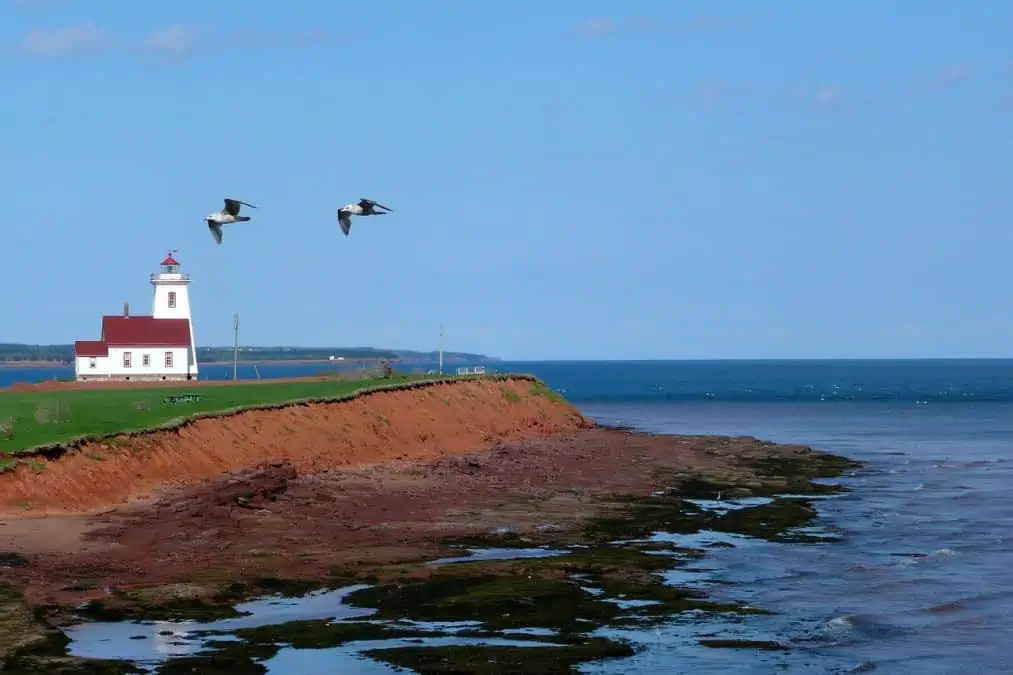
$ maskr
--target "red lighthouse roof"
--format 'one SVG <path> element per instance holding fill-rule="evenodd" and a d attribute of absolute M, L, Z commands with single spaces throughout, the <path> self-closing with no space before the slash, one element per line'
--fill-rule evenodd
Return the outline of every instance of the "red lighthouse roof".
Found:
<path fill-rule="evenodd" d="M 151 316 L 129 316 L 105 315 L 102 322 L 102 341 L 106 346 L 123 347 L 143 347 L 150 346 L 183 347 L 190 346 L 190 328 L 188 319 L 157 319 Z"/>
<path fill-rule="evenodd" d="M 167 256 L 166 259 L 161 262 L 161 266 L 170 266 L 168 265 L 178 266 L 179 262 L 175 259 L 173 255 L 175 251 L 170 251 Z"/>

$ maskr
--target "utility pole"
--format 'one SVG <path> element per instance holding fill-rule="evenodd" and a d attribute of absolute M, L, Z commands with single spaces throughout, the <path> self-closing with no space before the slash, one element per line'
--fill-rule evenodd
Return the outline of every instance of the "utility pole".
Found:
<path fill-rule="evenodd" d="M 238 312 L 234 312 L 233 318 L 234 338 L 234 347 L 233 380 L 237 382 L 238 342 L 239 316 Z"/>
<path fill-rule="evenodd" d="M 442 375 L 443 373 L 443 326 L 442 321 L 440 325 L 439 352 L 439 374 Z"/>

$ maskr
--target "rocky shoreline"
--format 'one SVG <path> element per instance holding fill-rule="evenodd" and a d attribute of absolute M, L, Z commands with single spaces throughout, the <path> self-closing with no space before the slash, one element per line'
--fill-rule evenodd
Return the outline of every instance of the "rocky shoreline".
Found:
<path fill-rule="evenodd" d="M 218 672 L 265 672 L 257 662 L 287 644 L 318 647 L 420 634 L 390 620 L 480 622 L 472 637 L 513 635 L 520 628 L 548 629 L 554 637 L 524 636 L 546 646 L 502 647 L 399 647 L 367 655 L 422 672 L 568 672 L 575 662 L 633 653 L 625 642 L 588 635 L 590 628 L 608 625 L 647 624 L 679 612 L 756 613 L 765 609 L 712 602 L 702 592 L 663 583 L 660 574 L 706 552 L 650 538 L 656 533 L 728 532 L 777 541 L 821 541 L 805 529 L 817 515 L 807 496 L 820 496 L 840 489 L 813 479 L 834 477 L 859 466 L 852 461 L 803 446 L 773 444 L 750 438 L 664 436 L 611 428 L 589 428 L 495 444 L 481 451 L 415 458 L 406 456 L 314 472 L 285 461 L 265 463 L 138 504 L 97 514 L 56 516 L 87 520 L 79 553 L 31 547 L 32 537 L 18 537 L 34 519 L 6 520 L 0 527 L 0 562 L 8 589 L 0 602 L 0 636 L 11 672 L 132 672 L 130 663 L 86 661 L 65 656 L 66 638 L 54 627 L 82 620 L 218 618 L 234 615 L 236 602 L 260 594 L 365 585 L 345 601 L 373 612 L 369 620 L 334 624 L 323 620 L 254 628 L 200 656 L 171 660 L 159 672 Z M 474 549 L 537 547 L 560 551 L 544 557 L 429 563 Z M 699 500 L 728 500 L 765 497 L 755 505 L 723 511 L 701 508 Z M 783 648 L 779 645 L 723 644 L 719 639 L 711 647 Z M 642 602 L 625 610 L 617 598 Z M 490 657 L 507 671 L 488 670 Z"/>

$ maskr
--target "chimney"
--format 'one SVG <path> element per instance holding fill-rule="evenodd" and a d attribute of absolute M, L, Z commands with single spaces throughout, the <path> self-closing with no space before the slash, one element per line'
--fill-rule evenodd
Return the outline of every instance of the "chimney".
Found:
<path fill-rule="evenodd" d="M 125 318 L 129 318 L 129 305 L 128 301 L 124 301 L 123 312 L 124 319 Z"/>

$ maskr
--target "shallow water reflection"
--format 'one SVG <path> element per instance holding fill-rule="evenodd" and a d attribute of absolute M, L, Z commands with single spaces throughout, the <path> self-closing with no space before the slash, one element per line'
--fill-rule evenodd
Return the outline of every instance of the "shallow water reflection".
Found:
<path fill-rule="evenodd" d="M 498 560 L 514 560 L 557 556 L 566 553 L 567 549 L 554 549 L 547 547 L 537 548 L 487 548 L 483 549 L 471 548 L 466 549 L 469 553 L 468 555 L 456 556 L 433 560 L 429 564 L 434 565 L 467 562 L 476 562 Z"/>
<path fill-rule="evenodd" d="M 72 655 L 103 659 L 126 659 L 151 669 L 172 659 L 203 657 L 226 652 L 250 665 L 258 663 L 270 672 L 397 672 L 369 651 L 414 647 L 468 646 L 579 649 L 588 647 L 587 638 L 609 638 L 636 646 L 657 653 L 650 657 L 638 652 L 625 659 L 583 662 L 585 672 L 624 671 L 654 664 L 677 645 L 679 654 L 696 653 L 707 663 L 728 663 L 735 658 L 714 655 L 726 646 L 781 654 L 758 657 L 761 661 L 787 662 L 764 609 L 748 604 L 748 595 L 721 590 L 725 584 L 750 580 L 721 559 L 722 550 L 743 549 L 751 557 L 767 547 L 776 549 L 780 544 L 736 532 L 703 530 L 695 532 L 655 532 L 647 537 L 620 540 L 594 550 L 580 545 L 570 548 L 467 548 L 468 554 L 429 562 L 462 570 L 474 563 L 539 564 L 538 560 L 583 561 L 577 568 L 590 564 L 589 573 L 577 573 L 563 564 L 564 579 L 523 577 L 506 568 L 502 582 L 480 577 L 434 577 L 432 581 L 376 587 L 363 584 L 291 598 L 267 597 L 235 606 L 243 616 L 212 621 L 102 622 L 81 624 L 67 630 Z M 776 498 L 693 500 L 688 517 L 707 512 L 721 524 L 730 513 L 753 513 L 775 518 L 789 501 Z M 485 602 L 494 612 L 478 620 L 409 620 L 397 614 L 410 607 L 422 618 L 463 611 L 480 615 Z M 788 580 L 792 574 L 773 565 L 760 568 L 768 581 L 781 574 Z M 655 575 L 654 587 L 630 581 L 645 572 Z M 548 603 L 553 609 L 530 611 L 528 603 Z M 526 617 L 549 623 L 539 626 L 523 625 Z M 520 622 L 503 619 L 515 611 Z M 624 564 L 635 577 L 623 577 Z"/>
<path fill-rule="evenodd" d="M 140 662 L 156 662 L 169 658 L 193 655 L 205 648 L 208 632 L 230 632 L 240 629 L 280 624 L 297 620 L 328 619 L 342 620 L 369 616 L 374 610 L 346 605 L 343 600 L 350 593 L 369 586 L 356 585 L 334 590 L 317 592 L 300 597 L 271 596 L 237 604 L 235 609 L 248 615 L 208 622 L 192 621 L 146 621 L 90 622 L 67 628 L 65 632 L 71 640 L 69 650 L 72 655 L 100 659 L 125 659 Z M 219 641 L 228 637 L 215 636 Z"/>

